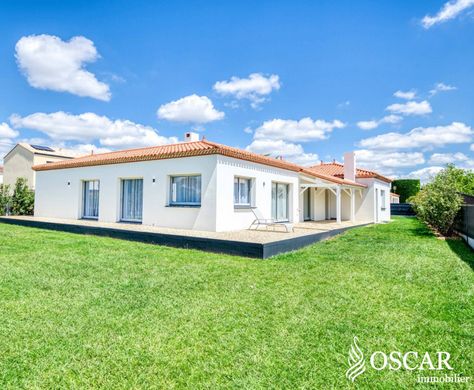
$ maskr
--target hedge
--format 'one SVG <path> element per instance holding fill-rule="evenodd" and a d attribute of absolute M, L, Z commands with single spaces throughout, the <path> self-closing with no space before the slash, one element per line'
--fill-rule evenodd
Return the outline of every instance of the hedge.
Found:
<path fill-rule="evenodd" d="M 392 182 L 392 187 L 391 191 L 399 195 L 400 195 L 400 203 L 406 203 L 407 199 L 411 197 L 417 195 L 420 190 L 420 179 L 399 179 Z"/>

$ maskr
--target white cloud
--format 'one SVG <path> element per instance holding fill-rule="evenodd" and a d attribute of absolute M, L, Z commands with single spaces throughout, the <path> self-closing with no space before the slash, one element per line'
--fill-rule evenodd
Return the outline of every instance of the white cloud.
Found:
<path fill-rule="evenodd" d="M 309 153 L 305 153 L 303 148 L 301 145 L 283 141 L 284 140 L 278 140 L 262 139 L 260 140 L 254 140 L 250 145 L 246 147 L 246 150 L 256 153 L 277 158 L 281 156 L 286 160 L 302 165 L 306 165 L 308 166 L 314 164 L 320 160 L 317 154 Z"/>
<path fill-rule="evenodd" d="M 385 123 L 394 124 L 399 123 L 403 118 L 400 116 L 391 114 L 386 116 L 379 120 L 361 121 L 357 122 L 357 125 L 360 129 L 365 130 L 370 130 L 374 129 L 378 127 L 382 124 L 387 124 Z"/>
<path fill-rule="evenodd" d="M 0 138 L 14 138 L 18 136 L 19 134 L 19 132 L 11 128 L 7 123 L 4 122 L 0 124 Z"/>
<path fill-rule="evenodd" d="M 158 117 L 169 121 L 195 123 L 206 123 L 223 119 L 225 114 L 215 109 L 211 100 L 205 96 L 199 96 L 194 94 L 171 102 L 161 105 L 157 112 Z"/>
<path fill-rule="evenodd" d="M 436 24 L 441 23 L 453 19 L 465 10 L 473 6 L 474 4 L 474 0 L 453 0 L 445 3 L 443 6 L 435 16 L 431 16 L 427 15 L 422 19 L 421 24 L 426 30 Z"/>
<path fill-rule="evenodd" d="M 255 108 L 266 100 L 265 96 L 269 95 L 274 90 L 279 90 L 281 85 L 280 84 L 279 76 L 273 74 L 269 76 L 266 76 L 260 73 L 253 73 L 248 76 L 248 78 L 241 78 L 234 76 L 228 81 L 219 81 L 214 84 L 213 89 L 218 93 L 222 95 L 229 95 L 234 97 L 237 99 L 247 99 L 251 101 L 251 105 Z"/>
<path fill-rule="evenodd" d="M 456 87 L 442 83 L 439 83 L 435 84 L 434 88 L 429 91 L 430 95 L 433 96 L 439 92 L 443 92 L 455 90 L 457 89 Z"/>
<path fill-rule="evenodd" d="M 128 120 L 112 120 L 104 116 L 100 116 L 93 113 L 85 113 L 78 115 L 74 115 L 60 111 L 53 113 L 36 113 L 23 117 L 16 115 L 10 116 L 10 122 L 14 128 L 25 128 L 39 131 L 47 135 L 56 142 L 69 141 L 91 142 L 98 140 L 101 146 L 116 148 L 123 148 L 149 146 L 167 144 L 177 142 L 175 137 L 168 138 L 160 135 L 154 128 L 135 123 Z"/>
<path fill-rule="evenodd" d="M 20 38 L 16 45 L 16 58 L 19 66 L 26 76 L 29 83 L 32 87 L 70 93 L 80 96 L 89 97 L 109 102 L 111 96 L 108 85 L 97 80 L 94 74 L 83 68 L 85 64 L 96 61 L 99 57 L 93 42 L 85 37 L 77 36 L 66 42 L 55 36 L 47 35 L 33 35 Z"/>
<path fill-rule="evenodd" d="M 422 115 L 431 113 L 432 111 L 431 105 L 428 101 L 424 100 L 425 101 L 418 102 L 414 101 L 410 101 L 405 103 L 398 103 L 390 105 L 385 109 L 395 114 L 408 115 Z"/>
<path fill-rule="evenodd" d="M 111 149 L 107 148 L 99 147 L 93 144 L 74 144 L 76 145 L 65 146 L 61 146 L 61 148 L 67 151 L 69 155 L 81 156 L 93 154 L 106 153 L 112 151 Z"/>
<path fill-rule="evenodd" d="M 412 90 L 413 91 L 405 91 L 397 90 L 393 95 L 398 98 L 409 100 L 413 100 L 416 96 L 416 92 Z"/>
<path fill-rule="evenodd" d="M 379 121 L 375 120 L 370 120 L 368 121 L 361 121 L 357 122 L 357 125 L 360 129 L 365 130 L 371 130 L 377 128 L 379 125 Z"/>
<path fill-rule="evenodd" d="M 308 117 L 300 120 L 291 120 L 275 119 L 264 122 L 261 126 L 256 129 L 254 139 L 262 139 L 281 140 L 302 142 L 316 140 L 326 139 L 329 133 L 338 128 L 342 128 L 346 125 L 339 120 L 333 120 L 331 123 L 324 120 L 313 120 Z"/>
<path fill-rule="evenodd" d="M 430 181 L 434 176 L 442 170 L 444 169 L 443 167 L 439 166 L 429 166 L 431 167 L 427 167 L 417 170 L 411 172 L 407 175 L 405 175 L 406 178 L 419 179 L 420 179 L 421 183 L 425 183 Z"/>
<path fill-rule="evenodd" d="M 252 128 L 250 127 L 245 127 L 243 131 L 248 134 L 252 134 L 253 132 Z"/>
<path fill-rule="evenodd" d="M 359 142 L 360 146 L 371 149 L 402 149 L 422 147 L 425 148 L 438 147 L 451 144 L 469 143 L 472 139 L 473 131 L 471 127 L 461 122 L 454 122 L 449 125 L 444 126 L 426 127 L 418 127 L 405 134 L 392 132 L 364 139 Z"/>
<path fill-rule="evenodd" d="M 387 175 L 392 175 L 396 168 L 410 167 L 425 163 L 425 160 L 423 154 L 419 152 L 407 152 L 375 150 L 369 150 L 365 149 L 355 151 L 357 159 L 357 165 L 361 166 L 361 167 L 374 170 Z"/>
<path fill-rule="evenodd" d="M 470 150 L 473 151 L 474 151 L 474 144 L 471 144 L 470 146 Z"/>
<path fill-rule="evenodd" d="M 460 152 L 456 152 L 458 153 L 435 153 L 431 155 L 429 162 L 431 164 L 444 164 L 461 162 L 465 162 L 469 160 L 469 157 L 464 154 Z"/>
<path fill-rule="evenodd" d="M 345 100 L 347 101 L 342 102 L 337 105 L 337 108 L 340 109 L 348 108 L 351 104 L 352 103 L 348 100 Z"/>

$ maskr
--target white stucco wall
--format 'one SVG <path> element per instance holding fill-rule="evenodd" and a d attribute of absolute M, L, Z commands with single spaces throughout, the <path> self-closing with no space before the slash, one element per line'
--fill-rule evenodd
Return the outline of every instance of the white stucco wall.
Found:
<path fill-rule="evenodd" d="M 72 219 L 82 218 L 82 193 L 84 180 L 100 180 L 99 203 L 99 221 L 108 222 L 116 222 L 120 220 L 120 181 L 125 178 L 143 178 L 143 225 L 214 231 L 225 231 L 247 229 L 255 218 L 250 209 L 235 209 L 234 204 L 234 177 L 239 176 L 253 179 L 253 204 L 264 218 L 271 218 L 271 196 L 272 182 L 289 183 L 289 221 L 299 221 L 298 188 L 298 173 L 222 156 L 204 156 L 110 165 L 43 171 L 36 172 L 35 216 Z M 201 207 L 169 207 L 170 176 L 200 174 L 202 178 Z"/>
<path fill-rule="evenodd" d="M 99 221 L 108 222 L 116 222 L 120 220 L 120 208 L 121 204 L 120 189 L 121 179 L 136 178 L 143 178 L 143 225 L 214 231 L 228 231 L 248 228 L 255 217 L 251 209 L 242 209 L 234 207 L 234 180 L 236 176 L 252 179 L 252 205 L 263 218 L 271 218 L 271 195 L 273 182 L 289 184 L 289 221 L 295 223 L 303 219 L 303 196 L 300 192 L 300 178 L 298 173 L 264 165 L 218 155 L 172 159 L 45 171 L 36 171 L 35 215 L 41 217 L 65 218 L 75 220 L 82 217 L 83 180 L 100 180 L 99 203 Z M 362 198 L 356 190 L 355 207 L 356 220 L 371 221 L 378 215 L 380 221 L 390 221 L 390 184 L 373 179 L 358 179 L 369 187 L 362 190 Z M 201 175 L 201 207 L 169 207 L 170 185 L 170 177 L 181 175 L 197 175 Z M 336 219 L 336 198 L 330 191 L 323 191 L 316 195 L 316 190 L 311 187 L 311 219 L 316 220 L 323 220 L 327 217 Z M 342 220 L 350 220 L 350 200 L 346 193 L 342 191 Z M 386 192 L 386 208 L 382 211 L 380 201 L 377 215 L 375 196 L 383 188 Z M 326 192 L 327 194 L 329 215 L 326 215 Z"/>
<path fill-rule="evenodd" d="M 238 209 L 234 207 L 234 177 L 251 178 L 253 187 L 252 192 L 253 197 L 252 204 L 256 209 L 257 215 L 261 215 L 265 218 L 271 218 L 271 200 L 272 182 L 276 182 L 289 184 L 289 218 L 290 222 L 295 222 L 299 221 L 299 182 L 298 173 L 264 165 L 241 160 L 223 156 L 217 156 L 217 175 L 217 222 L 216 220 L 217 231 L 225 231 L 247 229 L 255 218 L 251 209 Z"/>
<path fill-rule="evenodd" d="M 100 180 L 99 205 L 99 221 L 110 222 L 117 222 L 120 218 L 120 180 L 128 178 L 143 178 L 143 224 L 166 227 L 215 231 L 216 227 L 216 156 L 201 156 L 184 158 L 76 168 L 58 170 L 38 171 L 36 181 L 37 187 L 35 193 L 35 216 L 74 219 L 79 219 L 82 215 L 82 180 Z M 170 176 L 200 174 L 202 182 L 201 207 L 169 207 Z"/>
<path fill-rule="evenodd" d="M 390 221 L 390 184 L 373 178 L 369 178 L 367 179 L 356 179 L 359 183 L 367 185 L 369 187 L 362 191 L 362 199 L 358 194 L 356 200 L 356 219 L 361 220 L 368 220 L 376 222 L 381 222 Z M 382 210 L 382 205 L 380 199 L 380 190 L 385 190 L 385 210 Z M 357 207 L 357 202 L 360 202 L 359 207 Z M 378 203 L 376 200 L 376 196 L 378 196 Z"/>
<path fill-rule="evenodd" d="M 312 191 L 312 219 L 317 221 L 320 220 L 325 220 L 326 218 L 326 196 L 325 192 L 328 190 L 318 192 L 317 190 L 313 188 Z"/>

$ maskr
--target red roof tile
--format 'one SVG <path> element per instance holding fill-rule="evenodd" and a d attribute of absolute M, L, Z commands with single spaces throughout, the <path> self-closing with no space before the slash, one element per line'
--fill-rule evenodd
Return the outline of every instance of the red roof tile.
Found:
<path fill-rule="evenodd" d="M 314 177 L 339 184 L 351 185 L 361 187 L 365 187 L 365 185 L 347 180 L 321 172 L 317 172 L 287 161 L 277 159 L 216 143 L 206 140 L 201 141 L 180 143 L 161 146 L 125 150 L 99 154 L 95 154 L 72 159 L 47 164 L 37 165 L 32 168 L 36 171 L 41 171 L 82 167 L 125 163 L 145 161 L 217 154 L 239 159 L 271 166 L 305 174 Z"/>
<path fill-rule="evenodd" d="M 317 173 L 321 173 L 332 176 L 342 178 L 344 177 L 344 165 L 336 162 L 330 163 L 322 163 L 318 165 L 312 166 L 308 169 L 312 171 Z M 356 178 L 376 178 L 383 181 L 388 182 L 393 181 L 389 178 L 379 174 L 377 172 L 365 169 L 360 168 L 356 168 Z"/>

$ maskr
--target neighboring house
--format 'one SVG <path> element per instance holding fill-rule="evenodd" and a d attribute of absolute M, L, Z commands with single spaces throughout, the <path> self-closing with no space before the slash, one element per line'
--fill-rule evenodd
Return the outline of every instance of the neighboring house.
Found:
<path fill-rule="evenodd" d="M 154 226 L 214 231 L 226 231 L 246 229 L 256 217 L 271 218 L 278 221 L 294 223 L 306 220 L 354 220 L 378 222 L 390 220 L 389 196 L 390 190 L 390 180 L 374 172 L 356 169 L 354 153 L 345 154 L 346 164 L 324 164 L 306 168 L 295 164 L 204 140 L 199 141 L 196 133 L 186 133 L 186 142 L 162 146 L 127 150 L 89 156 L 33 167 L 36 171 L 35 216 L 69 219 L 94 219 L 105 222 L 133 222 Z"/>
<path fill-rule="evenodd" d="M 3 184 L 3 166 L 0 166 L 0 184 Z"/>
<path fill-rule="evenodd" d="M 13 187 L 17 179 L 23 177 L 27 179 L 28 186 L 33 189 L 35 189 L 35 171 L 31 168 L 35 165 L 58 162 L 67 159 L 72 159 L 74 156 L 61 150 L 56 150 L 47 146 L 33 145 L 25 143 L 18 143 L 4 156 L 4 170 L 3 175 L 4 184 L 9 185 Z"/>
<path fill-rule="evenodd" d="M 394 203 L 396 204 L 400 203 L 400 195 L 399 195 L 395 193 L 390 193 L 390 203 Z"/>

